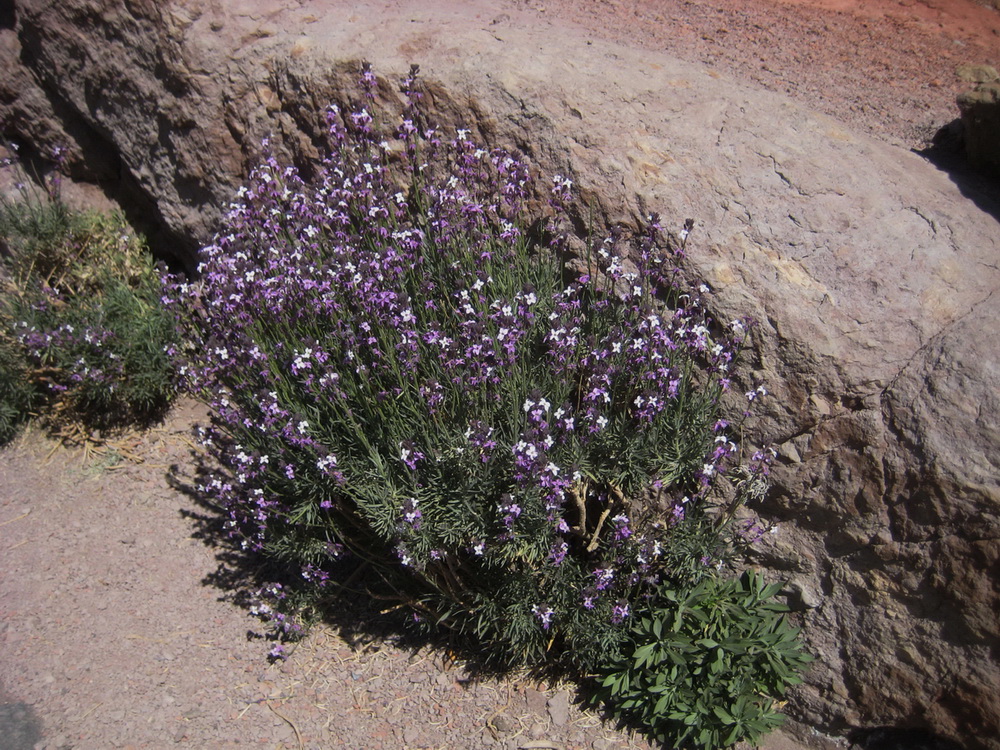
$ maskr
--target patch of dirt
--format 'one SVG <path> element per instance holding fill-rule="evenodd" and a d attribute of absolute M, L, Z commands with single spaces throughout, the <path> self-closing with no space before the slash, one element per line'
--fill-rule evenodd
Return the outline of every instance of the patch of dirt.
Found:
<path fill-rule="evenodd" d="M 11 750 L 260 746 L 271 748 L 591 748 L 601 750 L 650 747 L 573 706 L 569 688 L 537 684 L 521 677 L 477 680 L 433 649 L 411 650 L 358 631 L 346 634 L 332 627 L 317 628 L 282 664 L 268 665 L 265 642 L 247 635 L 260 624 L 234 603 L 229 552 L 204 534 L 211 521 L 195 497 L 179 488 L 194 471 L 190 427 L 205 414 L 188 402 L 173 411 L 166 424 L 119 446 L 121 459 L 61 447 L 34 430 L 0 453 L 0 746 Z M 953 98 L 968 86 L 955 73 L 960 63 L 1000 64 L 1000 13 L 967 0 L 799 0 L 747 3 L 736 0 L 510 0 L 505 6 L 532 13 L 548 23 L 701 62 L 724 75 L 787 94 L 861 130 L 908 147 L 921 147 L 936 129 L 958 116 Z M 776 736 L 765 747 L 795 748 L 787 737 Z"/>
<path fill-rule="evenodd" d="M 784 94 L 812 108 L 877 137 L 908 148 L 924 148 L 937 130 L 959 116 L 955 96 L 972 87 L 956 72 L 961 64 L 1000 65 L 1000 11 L 971 0 L 646 0 L 519 0 L 518 6 L 534 11 L 538 18 L 563 23 L 570 19 L 590 34 L 614 42 L 661 51 L 681 59 L 701 63 L 727 77 Z"/>

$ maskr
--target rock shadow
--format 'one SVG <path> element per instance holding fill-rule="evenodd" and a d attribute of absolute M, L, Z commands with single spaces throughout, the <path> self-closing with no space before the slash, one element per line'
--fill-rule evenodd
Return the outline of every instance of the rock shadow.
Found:
<path fill-rule="evenodd" d="M 875 727 L 855 730 L 849 736 L 851 743 L 851 750 L 965 750 L 962 746 L 925 729 L 915 728 L 885 727 Z"/>
<path fill-rule="evenodd" d="M 941 171 L 945 172 L 963 195 L 977 205 L 980 209 L 1000 222 L 1000 175 L 994 175 L 978 169 L 969 163 L 966 157 L 964 145 L 964 128 L 960 119 L 956 119 L 937 130 L 928 147 L 913 150 Z"/>

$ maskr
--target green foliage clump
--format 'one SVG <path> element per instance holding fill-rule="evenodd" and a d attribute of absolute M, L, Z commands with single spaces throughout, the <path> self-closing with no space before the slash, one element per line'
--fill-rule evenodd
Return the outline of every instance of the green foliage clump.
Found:
<path fill-rule="evenodd" d="M 3 294 L 0 304 L 0 439 L 9 440 L 22 422 L 39 409 L 55 420 L 80 422 L 89 429 L 106 429 L 156 418 L 174 395 L 171 352 L 177 338 L 173 317 L 162 308 L 160 276 L 142 239 L 135 235 L 121 215 L 78 211 L 68 208 L 50 183 L 44 189 L 19 185 L 17 195 L 0 199 L 0 236 L 3 240 L 0 274 Z"/>
<path fill-rule="evenodd" d="M 7 443 L 16 435 L 20 427 L 31 413 L 37 400 L 37 394 L 29 380 L 29 373 L 24 360 L 20 355 L 16 342 L 0 333 L 0 445 Z"/>
<path fill-rule="evenodd" d="M 628 644 L 618 659 L 600 669 L 596 697 L 614 716 L 633 722 L 670 747 L 721 748 L 743 741 L 754 742 L 763 734 L 780 725 L 785 718 L 775 709 L 789 686 L 801 683 L 800 673 L 811 660 L 797 639 L 798 631 L 785 620 L 786 606 L 774 600 L 781 584 L 766 585 L 759 574 L 751 571 L 736 580 L 709 576 L 692 588 L 679 590 L 665 588 L 646 614 L 633 623 Z"/>

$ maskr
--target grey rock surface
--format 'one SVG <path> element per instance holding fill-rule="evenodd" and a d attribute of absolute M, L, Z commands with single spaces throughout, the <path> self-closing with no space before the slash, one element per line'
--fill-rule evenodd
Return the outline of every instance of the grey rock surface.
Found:
<path fill-rule="evenodd" d="M 913 153 L 861 136 L 776 94 L 744 87 L 666 55 L 585 39 L 569 23 L 527 24 L 512 5 L 502 13 L 487 2 L 324 3 L 320 6 L 268 0 L 115 3 L 110 0 L 19 0 L 15 40 L 4 30 L 5 77 L 20 94 L 0 105 L 4 115 L 15 111 L 38 146 L 69 137 L 81 174 L 116 167 L 121 196 L 151 209 L 178 240 L 176 255 L 190 260 L 270 134 L 286 156 L 305 164 L 322 153 L 322 111 L 329 102 L 350 100 L 359 59 L 370 60 L 383 81 L 381 104 L 388 113 L 400 107 L 393 82 L 418 62 L 428 87 L 425 102 L 441 126 L 469 128 L 488 143 L 520 149 L 543 173 L 571 175 L 601 223 L 633 225 L 652 210 L 678 225 L 689 216 L 698 222 L 687 271 L 712 286 L 720 320 L 748 313 L 761 322 L 750 375 L 770 388 L 761 430 L 780 452 L 775 491 L 760 511 L 783 525 L 759 552 L 759 563 L 794 581 L 790 599 L 800 603 L 806 639 L 819 658 L 788 710 L 803 724 L 834 734 L 865 726 L 926 727 L 974 748 L 1000 748 L 1000 632 L 997 563 L 1000 552 L 998 300 L 1000 239 L 997 217 L 964 196 L 950 178 Z"/>

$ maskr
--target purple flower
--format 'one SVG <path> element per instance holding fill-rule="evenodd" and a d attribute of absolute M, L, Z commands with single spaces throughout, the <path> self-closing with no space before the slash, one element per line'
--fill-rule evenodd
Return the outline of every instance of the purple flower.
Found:
<path fill-rule="evenodd" d="M 412 440 L 405 440 L 400 445 L 400 459 L 411 471 L 416 470 L 417 463 L 425 458 L 423 453 L 416 449 L 415 444 Z"/>
<path fill-rule="evenodd" d="M 420 521 L 422 514 L 418 507 L 417 498 L 409 497 L 404 503 L 402 509 L 402 519 L 415 530 L 419 530 L 420 526 Z"/>
<path fill-rule="evenodd" d="M 629 525 L 630 521 L 628 517 L 622 513 L 612 518 L 612 523 L 614 528 L 613 537 L 614 541 L 623 541 L 627 539 L 632 535 L 632 531 Z"/>
<path fill-rule="evenodd" d="M 531 612 L 536 616 L 544 630 L 549 630 L 554 615 L 554 611 L 552 608 L 537 604 L 532 606 Z"/>
<path fill-rule="evenodd" d="M 325 586 L 329 579 L 329 573 L 312 564 L 308 564 L 302 568 L 302 577 L 306 580 L 314 583 L 320 586 Z"/>
<path fill-rule="evenodd" d="M 569 546 L 567 542 L 563 541 L 553 546 L 550 552 L 549 557 L 553 564 L 557 566 L 561 564 L 565 558 L 569 550 Z"/>
<path fill-rule="evenodd" d="M 517 503 L 513 502 L 510 495 L 504 495 L 505 500 L 498 505 L 498 510 L 502 515 L 502 521 L 508 530 L 512 528 L 515 521 L 522 514 L 522 508 Z"/>
<path fill-rule="evenodd" d="M 612 568 L 600 568 L 593 571 L 593 575 L 596 581 L 595 585 L 597 590 L 601 591 L 607 589 L 613 581 L 615 576 L 615 570 Z"/>
<path fill-rule="evenodd" d="M 611 620 L 613 624 L 619 624 L 629 617 L 631 611 L 630 606 L 625 600 L 619 600 L 613 607 Z"/>

